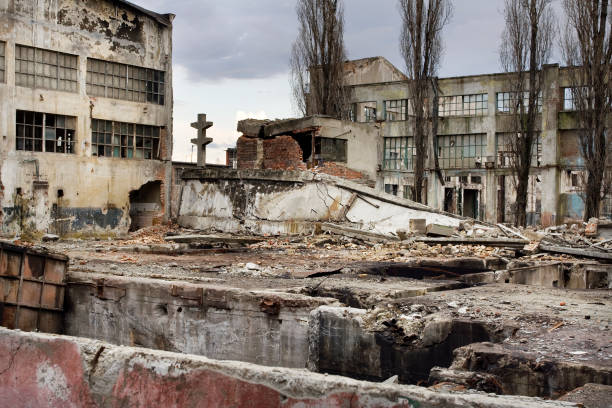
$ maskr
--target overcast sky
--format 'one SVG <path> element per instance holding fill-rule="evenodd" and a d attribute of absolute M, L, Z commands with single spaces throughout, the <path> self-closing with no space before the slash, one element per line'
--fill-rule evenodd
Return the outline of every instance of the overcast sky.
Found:
<path fill-rule="evenodd" d="M 225 163 L 225 149 L 234 146 L 239 135 L 236 131 L 236 121 L 248 117 L 275 119 L 296 116 L 291 103 L 288 68 L 291 45 L 296 36 L 295 0 L 130 0 L 157 13 L 172 13 L 176 15 L 173 25 L 174 119 L 174 161 L 196 161 L 190 142 L 196 131 L 189 126 L 198 113 L 206 113 L 214 125 L 207 134 L 215 139 L 207 151 L 207 162 L 212 163 Z M 454 15 L 444 34 L 445 51 L 439 75 L 443 77 L 499 72 L 498 48 L 504 24 L 502 14 L 504 0 L 454 0 Z M 345 43 L 349 59 L 383 56 L 404 72 L 404 66 L 398 46 L 401 23 L 397 7 L 397 0 L 345 0 Z"/>

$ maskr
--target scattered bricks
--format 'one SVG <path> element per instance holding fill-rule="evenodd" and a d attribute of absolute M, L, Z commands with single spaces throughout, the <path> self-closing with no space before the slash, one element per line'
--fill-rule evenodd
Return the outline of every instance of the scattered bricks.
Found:
<path fill-rule="evenodd" d="M 454 235 L 455 231 L 456 230 L 452 227 L 446 226 L 438 224 L 429 224 L 426 228 L 427 235 L 434 236 L 441 236 L 450 237 Z"/>
<path fill-rule="evenodd" d="M 341 177 L 346 179 L 357 180 L 362 179 L 367 180 L 367 177 L 362 173 L 348 168 L 342 165 L 332 162 L 323 162 L 318 165 L 316 172 L 328 174 L 334 176 Z"/>
<path fill-rule="evenodd" d="M 590 237 L 594 237 L 598 235 L 598 219 L 596 218 L 590 218 L 585 229 L 585 236 Z"/>
<path fill-rule="evenodd" d="M 410 232 L 420 234 L 425 234 L 427 231 L 426 219 L 410 219 L 409 222 L 409 226 Z"/>

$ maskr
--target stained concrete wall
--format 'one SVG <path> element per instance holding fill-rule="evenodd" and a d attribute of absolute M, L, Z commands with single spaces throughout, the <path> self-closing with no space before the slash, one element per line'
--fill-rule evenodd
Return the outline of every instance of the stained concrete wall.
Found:
<path fill-rule="evenodd" d="M 259 234 L 293 234 L 311 231 L 315 222 L 331 221 L 345 223 L 354 228 L 395 237 L 398 229 L 409 230 L 409 220 L 415 218 L 425 219 L 427 223 L 435 223 L 457 227 L 461 219 L 452 215 L 440 212 L 419 204 L 377 191 L 371 188 L 339 178 L 307 172 L 294 172 L 263 170 L 240 171 L 236 170 L 207 169 L 189 172 L 183 175 L 185 181 L 178 220 L 180 225 L 191 228 L 206 229 L 213 227 L 228 232 L 251 232 Z"/>
<path fill-rule="evenodd" d="M 337 374 L 375 381 L 381 381 L 394 375 L 398 375 L 400 382 L 415 384 L 421 381 L 427 381 L 430 369 L 435 366 L 449 366 L 453 360 L 453 349 L 478 341 L 488 341 L 497 336 L 482 323 L 431 317 L 425 320 L 398 322 L 398 327 L 404 323 L 406 327 L 397 339 L 390 329 L 388 333 L 368 331 L 364 320 L 367 310 L 351 308 L 323 306 L 311 312 L 310 325 L 310 345 L 308 365 L 313 371 Z M 406 342 L 405 338 L 412 339 Z"/>
<path fill-rule="evenodd" d="M 117 408 L 121 407 L 142 408 L 156 406 L 173 408 L 224 407 L 367 407 L 476 408 L 509 408 L 518 406 L 528 408 L 576 407 L 579 405 L 519 397 L 503 397 L 480 394 L 439 392 L 419 387 L 378 384 L 281 368 L 268 368 L 245 363 L 211 360 L 201 357 L 127 347 L 118 347 L 103 342 L 71 337 L 18 332 L 0 328 L 0 406 L 22 408 L 35 406 L 40 408 L 95 407 Z"/>
<path fill-rule="evenodd" d="M 439 118 L 438 135 L 486 134 L 485 154 L 480 168 L 443 169 L 444 176 L 450 178 L 444 187 L 434 172 L 433 140 L 428 140 L 427 179 L 427 204 L 438 209 L 444 209 L 445 188 L 452 188 L 456 204 L 465 189 L 477 189 L 480 193 L 479 215 L 488 222 L 496 222 L 505 216 L 504 222 L 513 222 L 514 185 L 510 182 L 511 169 L 496 165 L 492 168 L 485 168 L 485 161 L 497 161 L 497 134 L 515 131 L 512 117 L 506 113 L 497 112 L 496 93 L 511 91 L 510 75 L 504 74 L 488 74 L 439 79 L 440 96 L 479 94 L 488 94 L 488 108 L 486 113 L 477 116 L 469 115 Z M 581 218 L 584 206 L 574 186 L 568 185 L 567 172 L 582 171 L 585 165 L 581 161 L 575 136 L 576 123 L 572 113 L 563 111 L 563 88 L 571 86 L 567 69 L 554 65 L 544 66 L 542 98 L 542 113 L 538 117 L 537 127 L 541 134 L 542 154 L 540 164 L 534 163 L 532 171 L 534 182 L 530 184 L 529 192 L 528 219 L 535 223 L 550 225 L 561 222 L 566 218 Z M 384 83 L 373 79 L 372 83 L 360 83 L 352 87 L 352 103 L 374 101 L 377 105 L 377 119 L 382 122 L 384 137 L 404 137 L 412 135 L 412 123 L 410 119 L 406 121 L 384 121 L 384 100 L 410 99 L 406 81 L 392 81 Z M 412 171 L 383 170 L 379 172 L 378 188 L 382 190 L 385 184 L 398 185 L 398 194 L 402 195 L 404 185 L 410 187 L 415 180 Z M 498 203 L 500 184 L 498 176 L 506 175 L 504 203 Z M 481 185 L 469 185 L 472 176 L 481 176 Z M 455 211 L 462 215 L 461 206 L 456 206 Z M 467 177 L 468 183 L 461 181 L 460 176 Z M 381 153 L 378 163 L 382 164 L 384 159 Z"/>
<path fill-rule="evenodd" d="M 313 298 L 293 294 L 244 290 L 214 285 L 204 285 L 135 278 L 105 278 L 96 275 L 72 273 L 68 278 L 65 311 L 65 334 L 98 339 L 120 345 L 136 346 L 201 355 L 214 359 L 244 361 L 270 366 L 305 368 L 308 354 L 308 314 L 319 305 L 338 303 L 332 298 Z"/>
<path fill-rule="evenodd" d="M 122 2 L 105 0 L 101 1 L 48 0 L 36 2 L 25 0 L 8 0 L 0 2 L 0 41 L 6 42 L 6 81 L 0 84 L 0 182 L 5 188 L 1 201 L 0 232 L 15 233 L 24 228 L 45 232 L 58 230 L 58 222 L 63 226 L 58 232 L 120 233 L 127 231 L 129 224 L 129 192 L 150 181 L 159 180 L 163 182 L 161 197 L 164 212 L 168 214 L 172 145 L 172 17 L 145 13 Z M 165 71 L 165 105 L 160 105 L 88 96 L 86 90 L 87 58 L 94 58 Z M 91 118 L 158 126 L 162 126 L 161 160 L 143 160 L 102 157 L 94 158 L 91 151 Z M 15 45 L 23 45 L 78 55 L 77 93 L 15 86 Z M 76 142 L 74 154 L 16 151 L 16 110 L 22 110 L 76 116 Z M 16 199 L 16 188 L 21 188 L 23 199 Z M 64 195 L 59 201 L 57 193 L 60 188 Z M 59 213 L 53 209 L 54 204 L 60 208 Z"/>

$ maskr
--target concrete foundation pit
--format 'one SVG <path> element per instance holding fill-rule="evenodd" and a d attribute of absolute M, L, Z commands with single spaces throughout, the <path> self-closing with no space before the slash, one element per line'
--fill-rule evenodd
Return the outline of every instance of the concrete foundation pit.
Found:
<path fill-rule="evenodd" d="M 612 385 L 612 352 L 608 338 L 609 292 L 605 290 L 580 291 L 499 281 L 470 283 L 463 276 L 498 273 L 504 266 L 495 259 L 465 258 L 457 260 L 417 258 L 401 262 L 348 259 L 328 249 L 272 250 L 251 243 L 249 251 L 210 248 L 193 250 L 177 244 L 113 247 L 112 243 L 87 245 L 78 242 L 54 244 L 71 258 L 66 278 L 61 337 L 2 330 L 0 369 L 0 401 L 16 401 L 15 390 L 26 390 L 41 399 L 50 392 L 59 398 L 41 406 L 66 406 L 76 388 L 93 401 L 91 406 L 119 406 L 130 399 L 128 390 L 149 384 L 152 393 L 131 406 L 148 406 L 155 395 L 161 399 L 177 397 L 169 406 L 345 406 L 348 401 L 359 401 L 358 406 L 438 407 L 573 406 L 555 400 L 586 384 Z M 216 391 L 197 397 L 187 388 L 198 386 L 216 387 L 218 381 L 231 398 L 220 402 Z M 17 383 L 16 378 L 40 378 L 38 384 Z M 250 398 L 265 405 L 248 404 Z M 75 359 L 69 368 L 63 360 Z M 564 303 L 581 307 L 554 306 Z"/>

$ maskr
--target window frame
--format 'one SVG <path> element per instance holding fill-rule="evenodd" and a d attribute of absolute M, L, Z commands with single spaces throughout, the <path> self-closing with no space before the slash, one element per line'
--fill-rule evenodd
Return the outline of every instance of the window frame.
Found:
<path fill-rule="evenodd" d="M 155 104 L 163 107 L 166 103 L 166 72 L 159 70 L 111 61 L 92 58 L 88 58 L 86 72 L 86 91 L 87 95 L 134 102 Z"/>
<path fill-rule="evenodd" d="M 321 137 L 315 137 L 315 158 L 318 160 L 335 162 L 346 163 L 348 156 L 348 141 L 345 139 Z M 336 155 L 338 152 L 341 154 Z"/>
<path fill-rule="evenodd" d="M 496 113 L 501 114 L 517 114 L 518 112 L 512 110 L 512 106 L 516 104 L 512 101 L 517 101 L 518 99 L 516 96 L 518 92 L 508 91 L 503 91 L 501 92 L 496 92 Z M 540 91 L 537 98 L 537 105 L 538 113 L 542 113 L 542 92 Z M 529 91 L 523 91 L 523 103 L 527 111 L 528 108 Z M 501 94 L 501 100 L 499 99 Z"/>
<path fill-rule="evenodd" d="M 511 137 L 516 133 L 512 132 L 497 132 L 495 135 L 495 156 L 496 166 L 500 168 L 508 168 L 512 167 L 512 152 L 510 143 L 503 140 Z M 531 167 L 539 167 L 542 160 L 542 147 L 541 132 L 536 132 L 536 138 L 534 143 L 532 146 L 532 163 Z M 500 150 L 503 145 L 504 149 Z"/>
<path fill-rule="evenodd" d="M 6 83 L 6 42 L 2 41 L 0 41 L 0 83 Z"/>
<path fill-rule="evenodd" d="M 383 170 L 394 171 L 413 171 L 416 154 L 416 148 L 414 145 L 414 138 L 411 136 L 403 136 L 401 137 L 384 137 L 383 144 Z M 411 155 L 408 154 L 410 150 L 413 151 Z"/>
<path fill-rule="evenodd" d="M 487 139 L 486 133 L 475 133 L 473 134 L 441 135 L 437 135 L 438 161 L 441 169 L 469 169 L 478 168 L 476 159 L 481 158 L 480 162 L 482 166 L 483 157 L 486 157 Z M 467 156 L 465 153 L 467 148 Z M 471 143 L 473 139 L 474 143 Z"/>
<path fill-rule="evenodd" d="M 408 118 L 409 104 L 408 99 L 397 99 L 393 100 L 383 100 L 383 112 L 385 121 L 404 121 Z M 399 109 L 399 111 L 394 111 L 390 109 Z M 399 118 L 395 118 L 395 114 L 399 116 Z"/>
<path fill-rule="evenodd" d="M 438 103 L 439 107 L 438 114 L 441 117 L 466 116 L 484 116 L 488 115 L 488 93 L 480 93 L 476 94 L 453 95 L 445 96 L 440 96 Z"/>
<path fill-rule="evenodd" d="M 15 117 L 15 150 L 39 153 L 48 153 L 75 154 L 77 117 L 73 116 L 32 111 L 16 110 Z M 58 140 L 58 133 L 63 133 L 63 140 Z M 63 151 L 57 151 L 58 141 Z M 28 143 L 31 143 L 31 149 L 26 149 Z M 53 145 L 53 150 L 47 148 Z M 36 148 L 38 143 L 40 150 Z M 53 138 L 47 136 L 53 135 Z M 23 129 L 22 133 L 19 129 Z M 58 124 L 63 123 L 63 126 Z"/>
<path fill-rule="evenodd" d="M 99 157 L 134 160 L 160 160 L 161 154 L 161 146 L 162 126 L 157 126 L 123 122 L 93 118 L 91 126 L 91 135 L 92 157 Z"/>
<path fill-rule="evenodd" d="M 52 50 L 18 44 L 15 44 L 15 85 L 18 86 L 36 89 L 47 89 L 55 91 L 74 93 L 78 93 L 79 89 L 78 82 L 78 70 L 79 56 Z"/>

